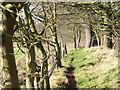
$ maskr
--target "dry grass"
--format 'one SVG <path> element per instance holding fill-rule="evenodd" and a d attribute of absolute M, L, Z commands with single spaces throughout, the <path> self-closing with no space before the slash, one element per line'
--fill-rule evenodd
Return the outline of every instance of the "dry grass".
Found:
<path fill-rule="evenodd" d="M 94 47 L 87 49 L 84 51 L 91 52 L 93 53 L 89 56 L 87 57 L 90 58 L 98 59 L 100 62 L 95 64 L 95 66 L 90 68 L 89 71 L 89 72 L 98 73 L 98 72 L 103 73 L 107 71 L 112 68 L 114 68 L 118 66 L 118 60 L 116 52 L 114 49 L 103 49 L 100 47 Z"/>
<path fill-rule="evenodd" d="M 92 48 L 87 48 L 79 49 L 71 51 L 71 53 L 67 56 L 66 60 L 69 56 L 70 59 L 70 57 L 74 58 L 73 65 L 75 67 L 75 71 L 74 74 L 76 77 L 76 79 L 78 83 L 78 87 L 81 88 L 118 88 L 119 83 L 118 78 L 119 73 L 118 72 L 118 56 L 117 52 L 113 49 L 105 49 L 101 47 L 90 47 Z M 65 62 L 66 64 L 68 63 L 66 62 Z"/>
<path fill-rule="evenodd" d="M 63 68 L 59 69 L 55 69 L 51 77 L 50 76 L 50 80 L 51 88 L 63 88 L 65 87 L 61 85 L 65 85 L 63 83 L 67 82 L 67 80 L 64 74 L 65 68 L 64 66 Z"/>

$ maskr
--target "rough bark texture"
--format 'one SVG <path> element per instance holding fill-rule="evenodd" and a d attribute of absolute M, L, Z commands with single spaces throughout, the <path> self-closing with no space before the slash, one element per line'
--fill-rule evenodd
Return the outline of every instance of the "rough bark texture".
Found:
<path fill-rule="evenodd" d="M 35 45 L 33 45 L 37 47 L 37 49 L 39 49 L 42 55 L 42 57 L 41 57 L 43 61 L 42 62 L 42 78 L 48 71 L 48 62 L 47 55 L 41 41 L 40 41 Z M 30 52 L 29 50 L 30 56 L 29 54 L 30 58 L 28 56 L 29 60 L 26 61 L 30 61 L 27 63 L 27 71 L 30 73 L 35 73 L 37 71 L 36 68 L 35 57 L 35 53 L 33 49 L 32 48 L 33 48 L 34 47 L 30 48 Z M 26 20 L 26 25 L 28 22 L 29 26 L 30 29 L 32 33 L 33 32 L 37 34 L 38 34 L 34 24 L 34 22 L 31 16 L 30 9 L 29 11 L 29 7 L 27 4 L 24 9 Z M 44 78 L 46 79 L 40 84 L 40 86 L 43 90 L 44 86 L 44 82 L 45 80 L 46 86 L 45 88 L 49 89 L 50 88 L 49 77 Z M 30 85 L 28 86 L 30 89 L 31 85 L 31 84 L 32 83 L 32 87 L 33 87 L 34 79 L 35 78 L 27 77 L 28 83 Z M 36 37 L 36 36 L 31 34 L 33 36 L 31 37 Z M 31 52 L 31 48 L 33 50 Z M 29 82 L 31 82 L 30 84 Z"/>
<path fill-rule="evenodd" d="M 12 13 L 11 13 L 6 10 L 3 10 L 4 15 L 3 16 L 3 24 L 2 39 L 2 51 L 3 65 L 3 69 L 2 67 L 3 73 L 3 81 L 4 79 L 3 84 L 3 86 L 6 88 L 19 88 L 18 73 L 16 67 L 14 52 L 13 48 L 13 44 L 12 39 L 14 32 L 14 27 L 16 23 L 16 20 L 15 22 L 17 15 Z M 17 11 L 16 12 L 16 7 L 10 7 L 12 8 L 8 8 L 16 13 Z M 7 3 L 3 3 L 4 6 L 8 4 Z"/>
<path fill-rule="evenodd" d="M 44 77 L 44 74 L 45 76 L 48 71 L 48 60 L 47 55 L 41 41 L 37 44 L 36 45 L 37 47 L 40 51 L 42 55 L 42 61 L 43 59 L 42 68 L 42 77 Z M 50 85 L 49 78 L 48 75 L 45 79 L 40 85 L 40 86 L 42 89 L 45 88 L 50 89 Z M 46 86 L 47 87 L 44 87 L 44 82 L 45 80 Z"/>
<path fill-rule="evenodd" d="M 35 60 L 35 52 L 34 45 L 30 46 L 32 45 L 27 43 L 27 47 L 28 51 L 26 59 L 27 74 L 28 74 L 26 78 L 26 88 L 30 88 L 34 87 L 34 77 L 30 74 L 34 74 L 37 70 L 36 68 L 37 66 Z M 26 24 L 28 29 L 30 29 L 29 32 L 35 32 L 33 23 L 30 11 L 29 12 L 29 7 L 27 3 L 24 7 L 24 11 L 25 23 Z M 30 39 L 31 36 L 29 35 L 33 35 L 28 33 L 29 34 L 25 36 L 28 37 L 29 41 L 31 38 Z M 26 43 L 28 41 L 26 38 Z"/>
<path fill-rule="evenodd" d="M 36 67 L 35 56 L 35 50 L 33 45 L 29 50 L 27 55 L 26 62 L 27 72 L 28 76 L 26 78 L 26 88 L 30 88 L 34 87 L 34 76 L 33 78 L 31 74 L 33 74 L 37 71 Z"/>
<path fill-rule="evenodd" d="M 55 32 L 53 34 L 53 40 L 55 48 L 55 51 L 57 63 L 57 67 L 61 67 L 60 68 L 62 67 L 61 58 L 61 52 L 60 47 L 58 41 L 57 34 L 56 27 L 54 27 Z"/>
<path fill-rule="evenodd" d="M 60 46 L 58 42 L 57 32 L 56 25 L 56 20 L 57 22 L 56 17 L 57 19 L 56 12 L 56 2 L 54 5 L 54 10 L 52 14 L 53 14 L 53 20 L 52 18 L 53 23 L 52 30 L 51 31 L 54 44 L 55 48 L 55 51 L 57 63 L 57 67 L 61 68 L 62 67 L 61 58 L 61 51 Z"/>
<path fill-rule="evenodd" d="M 112 6 L 110 4 L 106 3 L 104 3 L 105 8 L 102 12 L 101 21 L 102 19 L 102 24 L 104 32 L 104 36 L 103 43 L 104 48 L 112 48 L 113 44 L 112 43 L 112 31 L 111 33 L 112 29 L 112 25 L 110 25 L 110 22 L 112 15 L 111 11 L 112 9 L 111 10 Z M 108 9 L 108 7 L 109 7 L 109 8 Z"/>

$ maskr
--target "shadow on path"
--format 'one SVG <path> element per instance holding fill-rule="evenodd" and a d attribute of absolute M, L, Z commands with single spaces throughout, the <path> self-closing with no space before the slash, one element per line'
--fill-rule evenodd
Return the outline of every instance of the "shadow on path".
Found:
<path fill-rule="evenodd" d="M 68 68 L 67 66 L 67 71 L 65 72 L 66 74 L 66 78 L 67 76 L 68 82 L 66 84 L 66 88 L 72 88 L 77 89 L 77 83 L 75 79 L 74 72 L 74 68 L 72 64 L 72 61 L 75 59 L 73 58 L 72 58 L 70 63 L 71 63 L 69 66 Z"/>

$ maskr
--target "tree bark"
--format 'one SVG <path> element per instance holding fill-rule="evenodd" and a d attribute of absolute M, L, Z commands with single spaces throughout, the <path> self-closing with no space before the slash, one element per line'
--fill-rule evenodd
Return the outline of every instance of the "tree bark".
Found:
<path fill-rule="evenodd" d="M 2 51 L 3 65 L 3 69 L 2 67 L 3 73 L 3 81 L 4 79 L 3 86 L 6 88 L 19 88 L 18 73 L 17 69 L 16 68 L 15 58 L 13 48 L 12 36 L 11 35 L 9 36 L 2 33 Z"/>
<path fill-rule="evenodd" d="M 32 45 L 27 43 L 27 47 L 28 51 L 26 59 L 27 74 L 28 74 L 26 78 L 26 88 L 33 88 L 34 86 L 34 77 L 31 75 L 33 74 L 37 71 L 36 66 L 37 68 L 37 65 L 35 61 L 35 50 L 34 45 L 30 46 Z M 27 3 L 24 7 L 24 12 L 25 24 L 27 27 L 29 31 L 27 32 L 31 32 L 29 33 L 34 32 L 35 32 L 34 29 L 34 25 L 33 24 L 34 22 L 32 20 L 31 13 L 30 13 L 28 4 Z M 28 33 L 26 36 L 26 38 L 27 36 L 29 40 L 32 38 L 29 38 L 33 35 Z M 27 38 L 26 41 L 28 41 Z"/>
<path fill-rule="evenodd" d="M 30 74 L 33 74 L 37 71 L 36 66 L 37 66 L 35 60 L 35 50 L 33 45 L 30 49 L 27 50 L 29 50 L 26 58 L 26 61 L 27 73 L 28 74 L 26 78 L 26 88 L 33 88 L 34 86 L 34 77 Z"/>
<path fill-rule="evenodd" d="M 120 37 L 118 37 L 117 45 L 118 55 L 118 59 L 120 59 Z M 119 64 L 120 66 L 120 63 Z"/>
<path fill-rule="evenodd" d="M 78 48 L 77 47 L 76 42 L 76 35 L 75 26 L 74 24 L 73 31 L 74 37 L 73 35 L 74 43 L 74 49 Z"/>
<path fill-rule="evenodd" d="M 112 48 L 113 45 L 112 40 L 112 32 L 109 30 L 105 30 L 104 41 L 104 47 L 107 48 Z"/>
<path fill-rule="evenodd" d="M 39 49 L 42 55 L 42 77 L 44 77 L 44 76 L 48 71 L 48 62 L 47 55 L 41 41 L 38 42 L 38 43 L 33 46 L 36 46 L 38 50 Z M 29 24 L 30 31 L 35 33 L 38 34 L 37 29 L 36 31 L 35 25 L 30 12 L 28 5 L 26 5 L 24 9 L 26 20 L 26 24 Z M 30 57 L 31 60 L 28 64 L 27 62 L 28 69 L 30 68 L 32 69 L 28 70 L 27 71 L 31 72 L 30 71 L 33 73 L 34 73 L 38 70 L 35 69 L 36 65 L 35 60 L 35 52 L 32 50 L 33 51 L 29 53 L 31 53 L 31 59 Z M 46 84 L 46 88 L 49 89 L 50 89 L 49 77 L 46 77 L 45 80 Z M 44 89 L 44 80 L 40 85 L 41 89 Z M 34 83 L 33 79 L 34 80 L 33 78 L 31 81 L 31 83 Z M 31 78 L 32 77 L 29 77 L 29 82 Z M 33 37 L 36 37 L 34 34 Z M 31 50 L 33 48 L 29 49 Z M 31 68 L 32 66 L 34 68 Z M 33 60 L 32 58 L 33 56 Z M 32 36 L 32 33 L 31 34 Z M 29 64 L 30 63 L 32 64 Z"/>
<path fill-rule="evenodd" d="M 42 76 L 43 78 L 45 74 L 46 75 L 48 71 L 48 60 L 47 55 L 41 41 L 37 44 L 36 45 L 36 46 L 40 51 L 42 55 L 42 61 L 43 59 L 42 68 Z M 50 84 L 48 75 L 45 79 L 46 85 L 46 89 L 49 90 L 50 88 Z M 40 86 L 43 90 L 44 86 L 44 81 L 40 84 L 42 86 Z"/>
<path fill-rule="evenodd" d="M 57 67 L 61 68 L 62 67 L 61 58 L 61 51 L 60 46 L 58 42 L 57 32 L 56 25 L 56 20 L 57 22 L 56 17 L 57 19 L 56 12 L 56 3 L 52 6 L 54 7 L 53 11 L 54 10 L 52 14 L 53 18 L 52 16 L 52 23 L 53 23 L 51 32 L 53 41 L 54 43 L 55 48 L 55 52 L 57 63 Z"/>
<path fill-rule="evenodd" d="M 14 27 L 16 23 L 16 19 L 17 15 L 12 13 L 8 11 L 3 9 L 3 14 L 4 12 L 3 19 L 3 24 L 2 39 L 2 51 L 3 65 L 2 69 L 3 71 L 3 81 L 4 79 L 3 86 L 6 88 L 20 88 L 18 78 L 18 72 L 16 68 L 15 58 L 14 53 L 13 46 L 13 42 L 12 40 L 14 32 Z M 16 7 L 12 6 L 11 8 L 8 8 L 16 13 L 17 11 L 16 12 Z M 4 6 L 8 4 L 7 3 L 3 3 Z"/>
<path fill-rule="evenodd" d="M 96 39 L 96 40 L 97 43 L 96 43 L 99 47 L 101 44 L 100 39 L 100 35 L 96 29 L 94 32 Z"/>
<path fill-rule="evenodd" d="M 73 29 L 74 37 L 74 47 L 75 49 L 80 47 L 81 34 L 81 32 L 80 27 L 77 31 L 75 27 L 76 26 L 75 24 Z"/>
<path fill-rule="evenodd" d="M 97 40 L 97 36 L 96 36 L 94 31 L 92 30 L 90 30 L 91 36 L 91 43 L 90 47 L 95 46 L 99 45 L 98 44 L 99 40 Z M 91 26 L 91 28 L 92 28 L 92 27 Z"/>
<path fill-rule="evenodd" d="M 112 25 L 110 25 L 110 21 L 108 20 L 111 20 L 112 15 L 111 11 L 112 9 L 111 8 L 112 6 L 111 5 L 107 3 L 103 3 L 103 4 L 105 7 L 105 8 L 102 12 L 101 18 L 102 22 L 102 24 L 104 32 L 103 45 L 104 48 L 112 48 L 113 45 L 112 40 Z M 109 10 L 108 8 L 109 6 Z"/>
<path fill-rule="evenodd" d="M 52 34 L 54 35 L 52 36 L 55 48 L 55 51 L 57 63 L 57 67 L 61 68 L 62 67 L 61 58 L 61 50 L 58 42 L 57 33 L 56 26 L 53 26 L 53 28 L 54 32 Z"/>
<path fill-rule="evenodd" d="M 86 29 L 85 27 L 86 34 L 85 32 L 86 36 L 86 42 L 85 47 L 88 48 L 90 47 L 91 41 L 91 34 L 90 25 L 87 25 L 86 23 Z"/>

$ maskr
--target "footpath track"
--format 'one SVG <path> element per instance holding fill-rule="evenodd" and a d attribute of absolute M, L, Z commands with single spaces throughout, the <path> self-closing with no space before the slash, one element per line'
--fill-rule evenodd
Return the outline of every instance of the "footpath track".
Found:
<path fill-rule="evenodd" d="M 74 59 L 72 59 L 70 63 L 69 67 L 67 67 L 67 71 L 65 72 L 66 74 L 66 78 L 67 76 L 68 82 L 66 84 L 66 88 L 72 88 L 77 89 L 77 83 L 75 79 L 74 72 L 74 68 L 72 64 L 72 63 Z"/>

